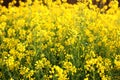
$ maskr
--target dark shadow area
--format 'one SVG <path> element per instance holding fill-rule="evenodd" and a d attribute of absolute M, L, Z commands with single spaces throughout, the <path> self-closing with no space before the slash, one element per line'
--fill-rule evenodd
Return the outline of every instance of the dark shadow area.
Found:
<path fill-rule="evenodd" d="M 107 3 L 103 4 L 100 2 L 102 1 L 96 2 L 96 0 L 92 0 L 93 4 L 93 5 L 97 5 L 97 7 L 101 8 L 105 5 L 108 5 L 109 4 L 111 0 L 106 0 L 106 2 Z M 3 0 L 4 2 L 3 1 L 2 6 L 6 6 L 8 9 L 8 4 L 13 1 L 11 0 Z M 72 4 L 76 4 L 77 2 L 77 0 L 67 0 L 67 3 Z M 16 0 L 16 2 L 15 6 L 19 7 L 17 6 L 21 5 L 19 4 L 19 0 Z M 119 4 L 118 5 L 120 8 L 120 0 L 118 0 Z M 21 0 L 24 2 L 26 2 L 26 0 Z M 52 0 L 54 1 L 56 0 Z M 35 0 L 33 0 L 33 1 L 34 1 Z"/>

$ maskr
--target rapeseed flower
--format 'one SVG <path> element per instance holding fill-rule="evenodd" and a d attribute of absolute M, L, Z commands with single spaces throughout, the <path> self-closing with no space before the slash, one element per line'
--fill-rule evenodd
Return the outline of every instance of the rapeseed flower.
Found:
<path fill-rule="evenodd" d="M 20 44 L 17 44 L 17 50 L 21 52 L 24 52 L 25 51 L 25 47 L 22 43 L 18 43 Z"/>
<path fill-rule="evenodd" d="M 14 70 L 14 69 L 15 65 L 14 67 L 15 61 L 13 56 L 11 56 L 5 61 L 7 68 L 8 66 L 9 70 Z"/>
<path fill-rule="evenodd" d="M 4 80 L 12 79 L 25 80 L 23 79 L 37 80 L 41 79 L 46 80 L 54 79 L 55 80 L 79 80 L 77 79 L 86 80 L 90 79 L 97 80 L 109 80 L 114 78 L 114 74 L 113 69 L 115 69 L 117 75 L 119 74 L 120 64 L 119 56 L 120 48 L 120 17 L 119 19 L 120 14 L 120 10 L 118 7 L 118 3 L 116 0 L 110 1 L 110 5 L 105 5 L 107 0 L 96 0 L 97 4 L 100 3 L 101 9 L 96 6 L 98 5 L 92 5 L 92 0 L 82 0 L 82 1 L 72 5 L 67 3 L 66 0 L 61 1 L 61 0 L 54 1 L 50 0 L 28 0 L 25 2 L 19 1 L 20 7 L 15 7 L 16 0 L 13 0 L 8 6 L 8 8 L 2 7 L 0 2 L 0 78 Z M 3 2 L 3 0 L 0 1 Z"/>

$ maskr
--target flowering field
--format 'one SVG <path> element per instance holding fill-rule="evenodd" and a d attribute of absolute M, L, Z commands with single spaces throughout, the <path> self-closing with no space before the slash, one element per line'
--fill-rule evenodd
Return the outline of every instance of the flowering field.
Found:
<path fill-rule="evenodd" d="M 90 1 L 84 3 L 79 2 L 73 5 L 66 3 L 65 0 L 61 3 L 61 1 L 59 0 L 53 2 L 50 0 L 44 0 L 44 5 L 42 0 L 36 0 L 32 2 L 29 0 L 25 3 L 21 2 L 19 7 L 12 6 L 15 2 L 10 3 L 8 8 L 4 7 L 0 5 L 0 80 L 120 80 L 120 8 L 118 8 L 118 4 L 116 0 L 111 1 L 109 5 L 105 6 L 101 9 L 97 8 L 94 4 L 93 6 Z M 106 10 L 108 6 L 110 9 Z"/>

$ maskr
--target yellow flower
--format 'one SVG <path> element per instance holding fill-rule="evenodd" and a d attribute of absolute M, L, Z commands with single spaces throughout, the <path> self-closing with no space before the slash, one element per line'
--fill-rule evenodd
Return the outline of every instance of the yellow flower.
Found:
<path fill-rule="evenodd" d="M 21 52 L 24 52 L 25 51 L 25 47 L 22 43 L 18 43 L 20 44 L 17 44 L 17 50 Z"/>
<path fill-rule="evenodd" d="M 65 61 L 63 64 L 63 65 L 67 72 L 71 71 L 73 75 L 75 72 L 76 74 L 76 67 L 71 64 L 73 63 Z"/>
<path fill-rule="evenodd" d="M 1 15 L 0 20 L 1 21 L 6 21 L 7 20 L 7 16 L 5 15 Z"/>
<path fill-rule="evenodd" d="M 88 39 L 89 42 L 93 42 L 94 40 L 94 36 L 90 36 Z"/>
<path fill-rule="evenodd" d="M 0 25 L 0 29 L 3 31 L 5 28 L 7 24 L 5 23 L 7 22 L 2 22 Z"/>
<path fill-rule="evenodd" d="M 15 30 L 11 28 L 9 28 L 8 31 L 8 36 L 10 37 L 15 35 Z"/>
<path fill-rule="evenodd" d="M 62 45 L 60 44 L 62 43 L 56 43 L 55 46 L 56 46 L 58 50 L 57 51 L 59 52 L 64 50 L 64 46 Z"/>
<path fill-rule="evenodd" d="M 90 30 L 86 29 L 85 32 L 86 35 L 88 36 L 92 35 L 91 34 Z"/>
<path fill-rule="evenodd" d="M 20 29 L 19 30 L 24 27 L 25 23 L 25 20 L 24 19 L 20 19 L 16 21 L 15 21 L 14 25 L 14 29 L 16 30 Z"/>
<path fill-rule="evenodd" d="M 62 0 L 63 2 L 67 2 L 67 0 Z"/>
<path fill-rule="evenodd" d="M 31 60 L 31 59 L 29 55 L 27 55 L 26 58 L 26 63 L 30 65 L 31 63 L 30 64 Z"/>
<path fill-rule="evenodd" d="M 85 80 L 89 80 L 88 77 L 86 78 L 83 79 Z"/>
<path fill-rule="evenodd" d="M 30 43 L 33 41 L 33 34 L 31 33 L 30 32 L 27 36 L 27 42 Z"/>
<path fill-rule="evenodd" d="M 115 67 L 118 69 L 120 69 L 120 61 L 115 60 L 114 63 L 115 63 Z"/>
<path fill-rule="evenodd" d="M 21 61 L 21 59 L 25 57 L 25 54 L 23 53 L 17 53 L 17 58 L 18 56 L 19 61 Z"/>
<path fill-rule="evenodd" d="M 102 80 L 109 80 L 104 76 L 102 76 Z"/>
<path fill-rule="evenodd" d="M 20 39 L 24 40 L 26 37 L 26 31 L 21 29 L 19 33 L 20 35 Z"/>
<path fill-rule="evenodd" d="M 15 66 L 15 61 L 13 56 L 10 56 L 5 62 L 7 66 L 10 70 L 13 70 Z"/>
<path fill-rule="evenodd" d="M 67 60 L 73 59 L 73 55 L 71 54 L 66 54 L 65 57 L 66 61 Z"/>
<path fill-rule="evenodd" d="M 56 76 L 58 77 L 58 80 L 68 80 L 67 75 L 64 73 L 63 69 L 58 66 L 54 65 L 56 66 L 53 66 L 57 72 Z"/>
<path fill-rule="evenodd" d="M 39 60 L 37 61 L 36 61 L 35 65 L 35 69 L 38 69 L 36 70 L 41 69 L 44 67 L 44 63 L 40 60 Z"/>
<path fill-rule="evenodd" d="M 96 0 L 96 2 L 99 2 L 101 0 Z"/>
<path fill-rule="evenodd" d="M 12 55 L 15 59 L 17 56 L 18 53 L 19 55 L 18 51 L 16 51 L 13 47 L 12 50 L 11 48 L 9 52 L 11 56 Z"/>
<path fill-rule="evenodd" d="M 105 4 L 106 2 L 106 0 L 102 0 L 102 3 Z"/>
<path fill-rule="evenodd" d="M 35 71 L 34 70 L 30 70 L 26 77 L 30 79 L 31 80 L 33 80 L 31 78 L 34 74 Z"/>
<path fill-rule="evenodd" d="M 65 42 L 66 45 L 72 45 L 76 42 L 75 38 L 68 38 Z"/>
<path fill-rule="evenodd" d="M 15 80 L 12 78 L 10 78 L 10 80 Z"/>
<path fill-rule="evenodd" d="M 32 0 L 27 0 L 27 4 L 29 5 L 32 4 Z"/>
<path fill-rule="evenodd" d="M 20 74 L 23 75 L 24 75 L 29 72 L 30 69 L 24 66 L 25 67 L 21 67 L 20 70 Z"/>

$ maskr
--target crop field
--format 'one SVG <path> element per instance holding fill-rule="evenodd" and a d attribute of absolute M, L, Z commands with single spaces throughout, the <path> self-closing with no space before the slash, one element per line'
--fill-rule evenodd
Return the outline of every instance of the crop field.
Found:
<path fill-rule="evenodd" d="M 25 2 L 19 1 L 20 5 L 16 7 L 13 5 L 17 2 L 14 0 L 10 3 L 7 9 L 5 6 L 0 5 L 0 80 L 120 80 L 120 9 L 116 0 L 111 0 L 109 4 L 105 5 L 101 8 L 98 8 L 97 5 L 93 5 L 91 0 L 83 0 L 74 4 L 69 4 L 64 0 L 58 0 L 54 1 L 50 0 L 28 0 Z M 0 0 L 0 4 L 4 1 Z M 105 3 L 106 0 L 103 0 L 103 3 Z M 95 0 L 98 1 L 100 0 Z"/>

